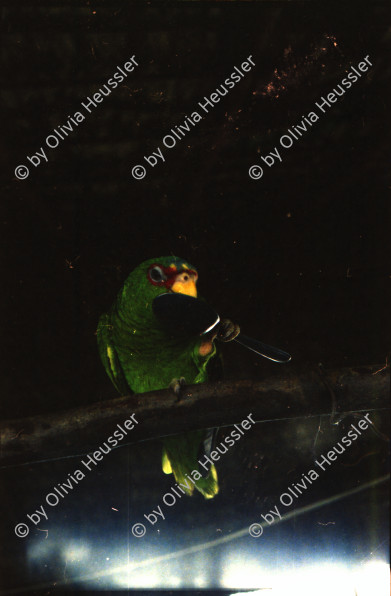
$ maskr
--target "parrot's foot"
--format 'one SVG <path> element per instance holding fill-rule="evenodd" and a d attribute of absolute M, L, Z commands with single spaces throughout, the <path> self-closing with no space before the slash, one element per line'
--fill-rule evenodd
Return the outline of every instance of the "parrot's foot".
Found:
<path fill-rule="evenodd" d="M 179 377 L 181 378 L 173 378 L 169 385 L 169 388 L 172 389 L 177 396 L 179 402 L 183 397 L 183 390 L 186 384 L 185 378 L 183 377 Z"/>
<path fill-rule="evenodd" d="M 239 325 L 235 324 L 231 321 L 227 319 L 221 321 L 219 326 L 217 335 L 217 339 L 224 342 L 229 342 L 236 338 L 240 334 L 240 329 Z"/>

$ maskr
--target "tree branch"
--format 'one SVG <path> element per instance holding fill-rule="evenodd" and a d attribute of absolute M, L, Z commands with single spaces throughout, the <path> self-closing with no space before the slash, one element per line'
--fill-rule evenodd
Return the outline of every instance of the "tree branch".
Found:
<path fill-rule="evenodd" d="M 251 413 L 258 422 L 324 415 L 336 415 L 346 412 L 366 412 L 389 409 L 389 368 L 377 371 L 381 366 L 339 369 L 326 372 L 314 371 L 300 375 L 288 373 L 259 381 L 243 380 L 186 386 L 183 399 L 178 401 L 172 390 L 157 391 L 98 402 L 83 408 L 3 422 L 0 426 L 0 465 L 35 461 L 85 453 L 96 450 L 121 425 L 134 413 L 138 423 L 120 443 L 125 444 L 202 428 L 232 425 L 239 422 Z"/>

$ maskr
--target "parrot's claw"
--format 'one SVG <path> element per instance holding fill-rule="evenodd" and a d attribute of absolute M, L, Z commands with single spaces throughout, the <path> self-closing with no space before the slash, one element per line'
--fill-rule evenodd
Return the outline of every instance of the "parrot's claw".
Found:
<path fill-rule="evenodd" d="M 231 321 L 227 319 L 221 321 L 219 326 L 217 335 L 217 339 L 224 342 L 228 342 L 233 340 L 240 334 L 240 329 L 239 325 L 235 324 Z"/>
<path fill-rule="evenodd" d="M 183 397 L 183 390 L 186 384 L 186 381 L 184 377 L 179 377 L 181 378 L 173 378 L 169 385 L 169 388 L 172 389 L 177 396 L 179 402 Z"/>

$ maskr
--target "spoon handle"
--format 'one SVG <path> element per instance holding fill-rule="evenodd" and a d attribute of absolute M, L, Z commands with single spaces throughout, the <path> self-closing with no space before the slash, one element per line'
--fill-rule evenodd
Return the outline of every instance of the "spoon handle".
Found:
<path fill-rule="evenodd" d="M 248 349 L 256 353 L 261 356 L 278 363 L 285 363 L 291 361 L 291 355 L 284 351 L 279 349 L 263 343 L 257 340 L 244 335 L 241 332 L 234 340 Z"/>

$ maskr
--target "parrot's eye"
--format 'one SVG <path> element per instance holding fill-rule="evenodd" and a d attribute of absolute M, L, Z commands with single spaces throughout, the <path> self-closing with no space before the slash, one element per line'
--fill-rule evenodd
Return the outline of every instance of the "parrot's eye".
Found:
<path fill-rule="evenodd" d="M 163 285 L 167 279 L 162 269 L 158 266 L 154 266 L 149 269 L 148 274 L 149 278 L 153 284 L 159 285 Z"/>

